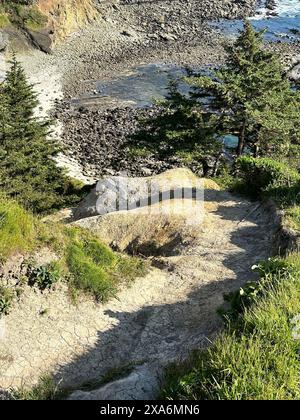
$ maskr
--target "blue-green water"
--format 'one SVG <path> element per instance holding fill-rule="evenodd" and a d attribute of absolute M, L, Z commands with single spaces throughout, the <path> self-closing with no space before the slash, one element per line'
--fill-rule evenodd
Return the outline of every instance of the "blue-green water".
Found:
<path fill-rule="evenodd" d="M 106 82 L 99 82 L 97 86 L 97 100 L 112 99 L 119 104 L 129 103 L 132 106 L 141 107 L 145 107 L 153 104 L 154 100 L 163 99 L 167 92 L 167 87 L 170 79 L 178 78 L 185 75 L 185 70 L 176 66 L 156 63 L 135 67 L 129 75 L 121 75 L 117 78 Z M 272 13 L 276 13 L 277 16 L 269 15 L 270 11 L 263 7 L 265 0 L 259 6 L 255 15 L 251 18 L 252 22 L 256 29 L 261 29 L 268 28 L 265 36 L 267 40 L 290 42 L 300 40 L 300 0 L 278 0 L 276 8 Z M 217 22 L 212 22 L 212 24 L 228 35 L 236 35 L 238 30 L 242 28 L 243 21 L 234 21 L 224 20 Z M 188 87 L 182 82 L 179 88 L 184 92 L 188 92 Z"/>
<path fill-rule="evenodd" d="M 156 63 L 139 66 L 133 69 L 131 75 L 123 75 L 117 78 L 104 83 L 98 83 L 97 90 L 100 95 L 114 98 L 120 101 L 129 102 L 132 106 L 141 107 L 146 107 L 152 105 L 154 101 L 163 99 L 167 93 L 167 88 L 170 81 L 171 80 L 182 78 L 186 74 L 185 70 L 177 66 Z M 184 93 L 188 93 L 189 87 L 184 82 L 180 82 L 180 90 Z"/>
<path fill-rule="evenodd" d="M 277 5 L 271 16 L 270 11 L 264 7 L 265 1 L 262 1 L 260 6 L 259 6 L 255 15 L 251 19 L 253 26 L 258 30 L 267 29 L 265 38 L 270 41 L 283 41 L 287 42 L 300 41 L 300 0 L 276 0 Z M 223 32 L 230 34 L 235 34 L 238 30 L 242 28 L 242 21 L 234 21 L 222 20 L 218 22 L 212 22 L 212 26 L 219 28 Z"/>

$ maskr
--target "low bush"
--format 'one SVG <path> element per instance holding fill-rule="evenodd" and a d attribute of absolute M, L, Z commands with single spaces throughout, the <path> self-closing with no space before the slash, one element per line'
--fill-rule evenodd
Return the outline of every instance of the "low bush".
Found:
<path fill-rule="evenodd" d="M 42 266 L 31 268 L 29 268 L 29 283 L 32 285 L 37 285 L 41 290 L 45 290 L 47 288 L 51 288 L 54 284 L 58 282 L 61 277 L 60 267 L 58 262 L 53 262 Z"/>
<path fill-rule="evenodd" d="M 236 160 L 236 168 L 237 172 L 242 181 L 240 188 L 243 188 L 250 196 L 259 197 L 262 195 L 267 195 L 271 196 L 278 195 L 280 191 L 287 193 L 290 188 L 297 188 L 300 184 L 300 177 L 297 171 L 284 164 L 268 158 L 257 159 L 249 156 L 244 156 Z"/>

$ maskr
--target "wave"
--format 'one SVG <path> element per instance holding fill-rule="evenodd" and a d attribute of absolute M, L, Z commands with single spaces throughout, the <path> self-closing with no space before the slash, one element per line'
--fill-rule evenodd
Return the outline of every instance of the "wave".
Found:
<path fill-rule="evenodd" d="M 263 3 L 257 10 L 256 15 L 251 20 L 263 20 L 267 19 L 271 17 L 273 13 L 282 18 L 292 18 L 290 19 L 300 18 L 300 0 L 277 0 L 274 10 L 271 10 L 265 7 L 264 8 L 265 1 L 261 2 Z"/>

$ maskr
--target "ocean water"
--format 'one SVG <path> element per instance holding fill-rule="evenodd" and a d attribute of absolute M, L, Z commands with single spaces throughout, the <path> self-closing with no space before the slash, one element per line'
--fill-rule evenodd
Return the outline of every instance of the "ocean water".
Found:
<path fill-rule="evenodd" d="M 277 0 L 275 9 L 271 11 L 264 7 L 266 1 L 261 1 L 255 14 L 251 19 L 253 26 L 258 30 L 266 29 L 265 38 L 269 41 L 282 41 L 287 42 L 300 41 L 300 0 Z M 213 26 L 230 35 L 235 35 L 238 30 L 242 28 L 243 22 L 241 21 L 236 21 L 221 20 L 221 21 L 212 23 Z"/>
<path fill-rule="evenodd" d="M 107 105 L 112 107 L 126 105 L 136 107 L 144 107 L 151 106 L 155 100 L 159 100 L 164 98 L 167 92 L 167 87 L 170 79 L 175 79 L 186 75 L 185 69 L 176 66 L 157 63 L 137 66 L 128 72 L 108 81 L 98 81 L 96 88 L 96 95 L 78 99 L 73 101 L 73 105 L 93 103 Z M 296 40 L 300 42 L 300 0 L 277 0 L 277 5 L 275 10 L 276 16 L 270 15 L 270 11 L 264 7 L 265 0 L 260 3 L 255 14 L 251 20 L 256 29 L 267 29 L 265 37 L 270 40 L 274 41 L 291 42 Z M 242 27 L 244 22 L 233 20 L 223 20 L 218 22 L 212 22 L 219 30 L 231 36 L 235 36 Z M 188 88 L 186 84 L 181 83 L 181 89 L 182 93 L 188 93 Z M 229 143 L 235 144 L 236 139 L 230 138 Z"/>
<path fill-rule="evenodd" d="M 151 64 L 141 65 L 133 69 L 130 75 L 121 76 L 113 80 L 103 83 L 97 83 L 97 90 L 101 96 L 107 98 L 112 97 L 116 99 L 120 102 L 127 102 L 132 105 L 138 107 L 146 107 L 152 105 L 154 101 L 164 99 L 168 91 L 168 87 L 170 80 L 179 79 L 186 75 L 186 71 L 178 66 L 156 63 Z M 179 86 L 182 93 L 188 93 L 189 87 L 182 81 Z"/>

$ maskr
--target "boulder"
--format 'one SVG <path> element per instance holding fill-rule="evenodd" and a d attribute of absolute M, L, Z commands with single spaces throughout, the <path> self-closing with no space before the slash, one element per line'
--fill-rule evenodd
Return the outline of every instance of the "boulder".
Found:
<path fill-rule="evenodd" d="M 201 226 L 204 219 L 204 213 L 209 203 L 204 204 L 204 187 L 206 198 L 209 191 L 220 189 L 213 181 L 207 181 L 197 177 L 190 171 L 186 169 L 169 170 L 159 176 L 133 179 L 131 186 L 142 187 L 131 194 L 128 209 L 114 209 L 112 204 L 116 202 L 113 189 L 109 189 L 105 193 L 106 204 L 104 206 L 102 191 L 95 189 L 79 207 L 74 215 L 79 219 L 72 224 L 90 230 L 108 245 L 117 251 L 126 252 L 132 255 L 141 255 L 145 257 L 173 256 L 179 255 L 182 248 L 194 242 L 201 234 Z M 149 184 L 154 187 L 154 193 L 148 194 Z M 139 206 L 135 206 L 135 201 L 139 195 Z M 99 210 L 104 212 L 99 216 Z"/>
<path fill-rule="evenodd" d="M 159 193 L 166 193 L 174 191 L 175 196 L 181 188 L 186 188 L 188 192 L 193 188 L 202 188 L 202 180 L 195 175 L 188 169 L 181 168 L 166 171 L 159 175 L 133 178 L 120 176 L 107 176 L 101 179 L 96 186 L 91 192 L 82 202 L 74 212 L 74 220 L 77 220 L 90 217 L 114 212 L 120 210 L 132 210 L 137 207 L 142 208 L 147 205 L 152 194 L 152 204 L 159 201 Z"/>

